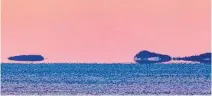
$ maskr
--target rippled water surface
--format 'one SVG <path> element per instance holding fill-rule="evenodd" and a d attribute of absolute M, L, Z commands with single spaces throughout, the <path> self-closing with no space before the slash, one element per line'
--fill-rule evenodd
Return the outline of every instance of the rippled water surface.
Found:
<path fill-rule="evenodd" d="M 28 94 L 56 94 L 65 95 L 72 94 L 76 95 L 85 94 L 103 94 L 107 95 L 120 94 L 120 95 L 131 94 L 137 95 L 138 94 L 173 94 L 177 95 L 190 94 L 211 94 L 211 82 L 210 78 L 211 66 L 206 64 L 147 64 L 143 65 L 135 64 L 2 64 L 1 66 L 2 70 L 1 77 L 2 80 L 1 89 L 2 94 L 17 94 L 21 95 Z"/>

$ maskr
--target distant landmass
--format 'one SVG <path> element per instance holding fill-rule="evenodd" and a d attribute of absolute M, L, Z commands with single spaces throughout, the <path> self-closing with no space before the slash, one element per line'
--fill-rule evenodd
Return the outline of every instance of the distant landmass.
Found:
<path fill-rule="evenodd" d="M 191 56 L 181 57 L 170 57 L 172 56 L 157 53 L 148 51 L 146 50 L 142 50 L 144 51 L 141 51 L 137 54 L 135 55 L 134 60 L 136 62 L 140 64 L 145 64 L 156 63 L 167 62 L 171 60 L 176 60 L 174 61 L 178 60 L 183 61 L 181 60 L 187 61 L 198 62 L 206 64 L 211 64 L 211 53 L 209 52 L 198 55 Z"/>
<path fill-rule="evenodd" d="M 173 59 L 168 55 L 161 54 L 152 52 L 145 50 L 144 51 L 140 51 L 139 53 L 135 55 L 134 60 L 135 62 L 144 64 L 145 62 L 145 64 L 154 63 L 168 62 L 169 61 Z"/>
<path fill-rule="evenodd" d="M 43 61 L 44 59 L 44 57 L 40 55 L 19 55 L 17 56 L 12 56 L 8 58 L 8 60 L 17 61 Z"/>
<path fill-rule="evenodd" d="M 147 64 L 156 63 L 167 62 L 173 60 L 177 61 L 178 60 L 183 61 L 181 60 L 186 61 L 198 62 L 206 64 L 211 64 L 211 53 L 209 52 L 198 55 L 182 57 L 172 57 L 168 55 L 152 52 L 146 50 L 142 50 L 144 51 L 141 51 L 134 56 L 134 61 L 140 64 Z M 18 56 L 14 56 L 8 57 L 8 60 L 17 61 L 32 61 L 30 62 L 37 61 L 43 61 L 44 59 L 44 57 L 40 55 L 16 55 Z"/>
<path fill-rule="evenodd" d="M 204 53 L 199 55 L 190 56 L 182 57 L 176 57 L 172 59 L 174 60 L 178 60 L 191 61 L 203 63 L 210 64 L 211 62 L 211 54 L 209 51 L 208 53 Z"/>

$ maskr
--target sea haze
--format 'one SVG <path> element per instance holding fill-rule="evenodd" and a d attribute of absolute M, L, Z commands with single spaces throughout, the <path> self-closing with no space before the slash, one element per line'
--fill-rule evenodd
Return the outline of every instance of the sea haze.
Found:
<path fill-rule="evenodd" d="M 41 94 L 45 95 L 52 94 L 68 95 L 73 94 L 73 95 L 80 94 L 89 94 L 108 95 L 121 94 L 119 95 L 132 94 L 136 95 L 139 94 L 159 94 L 188 95 L 194 94 L 198 95 L 203 94 L 207 95 L 211 94 L 211 75 L 211 64 L 62 64 L 58 63 L 52 64 L 14 64 L 4 63 L 0 66 L 2 67 L 1 80 L 2 81 L 1 88 L 1 94 L 16 95 L 37 94 Z"/>

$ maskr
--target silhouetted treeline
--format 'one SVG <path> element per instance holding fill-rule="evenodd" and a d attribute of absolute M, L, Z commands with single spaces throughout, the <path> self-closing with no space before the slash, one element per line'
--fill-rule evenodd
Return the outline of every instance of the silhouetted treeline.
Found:
<path fill-rule="evenodd" d="M 159 63 L 163 62 L 167 62 L 171 60 L 179 60 L 190 61 L 203 63 L 207 64 L 211 64 L 211 54 L 210 52 L 201 54 L 199 55 L 190 56 L 182 57 L 174 57 L 172 58 L 171 56 L 163 54 L 152 52 L 146 50 L 142 50 L 144 51 L 141 51 L 134 56 L 134 61 L 141 64 Z M 17 56 L 12 56 L 8 58 L 8 60 L 19 61 L 43 61 L 44 59 L 44 57 L 40 55 L 19 55 Z"/>
<path fill-rule="evenodd" d="M 143 64 L 147 63 L 145 64 L 152 63 L 156 63 L 167 62 L 171 60 L 182 60 L 187 61 L 198 62 L 207 64 L 211 64 L 211 54 L 210 52 L 201 54 L 199 55 L 192 56 L 182 57 L 174 57 L 172 58 L 171 56 L 157 53 L 153 52 L 151 52 L 144 50 L 145 51 L 140 51 L 139 53 L 135 55 L 134 60 L 135 62 Z"/>
<path fill-rule="evenodd" d="M 174 60 L 179 60 L 192 61 L 203 63 L 208 63 L 206 64 L 211 63 L 211 53 L 207 52 L 209 53 L 205 53 L 198 55 L 190 56 L 182 57 L 178 57 L 172 59 Z"/>
<path fill-rule="evenodd" d="M 134 60 L 138 63 L 147 63 L 145 64 L 151 63 L 155 63 L 166 62 L 171 60 L 171 57 L 168 55 L 161 54 L 147 51 L 148 50 L 143 50 L 145 51 L 141 51 L 137 54 L 136 55 L 134 58 Z"/>
<path fill-rule="evenodd" d="M 40 55 L 19 55 L 17 56 L 12 56 L 8 58 L 9 60 L 18 61 L 43 61 L 44 59 L 44 57 Z"/>

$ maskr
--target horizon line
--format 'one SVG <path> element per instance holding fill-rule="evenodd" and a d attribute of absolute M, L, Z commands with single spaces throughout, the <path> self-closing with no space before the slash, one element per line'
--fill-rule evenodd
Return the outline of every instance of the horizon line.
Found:
<path fill-rule="evenodd" d="M 126 64 L 130 65 L 128 64 L 145 65 L 147 64 L 142 64 L 135 62 L 115 62 L 117 63 L 113 62 L 115 63 L 109 62 L 92 62 L 94 63 L 90 62 L 0 62 L 2 64 L 100 64 L 98 65 L 105 64 L 122 64 L 122 65 Z M 156 64 L 204 64 L 200 62 L 189 61 L 175 60 L 172 61 L 180 61 L 178 62 L 173 62 L 171 61 L 167 62 L 153 63 Z"/>

